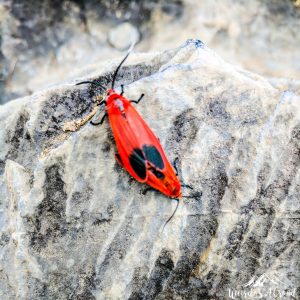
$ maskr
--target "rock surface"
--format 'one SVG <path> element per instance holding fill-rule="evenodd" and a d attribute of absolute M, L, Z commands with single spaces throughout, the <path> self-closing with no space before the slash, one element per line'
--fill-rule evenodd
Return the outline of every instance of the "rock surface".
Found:
<path fill-rule="evenodd" d="M 96 127 L 88 124 L 73 133 L 65 133 L 61 130 L 65 122 L 85 116 L 92 110 L 92 99 L 101 89 L 90 86 L 76 86 L 72 82 L 13 101 L 0 108 L 0 175 L 0 299 L 230 299 L 234 293 L 246 292 L 263 293 L 263 299 L 279 299 L 278 294 L 270 294 L 268 290 L 293 294 L 284 299 L 298 299 L 300 290 L 299 258 L 300 188 L 300 98 L 297 89 L 282 90 L 280 83 L 271 83 L 266 79 L 225 62 L 199 41 L 193 40 L 174 50 L 152 54 L 132 54 L 120 72 L 116 85 L 125 83 L 125 95 L 130 99 L 137 99 L 142 92 L 146 96 L 137 107 L 139 111 L 160 139 L 171 161 L 179 157 L 179 174 L 183 182 L 192 186 L 194 190 L 184 189 L 183 194 L 190 197 L 183 199 L 175 216 L 162 232 L 162 227 L 177 203 L 157 192 L 142 193 L 144 186 L 132 179 L 114 160 L 115 146 L 108 122 Z M 88 68 L 89 77 L 79 79 L 92 79 L 108 87 L 119 59 Z M 236 295 L 234 299 L 246 299 Z"/>

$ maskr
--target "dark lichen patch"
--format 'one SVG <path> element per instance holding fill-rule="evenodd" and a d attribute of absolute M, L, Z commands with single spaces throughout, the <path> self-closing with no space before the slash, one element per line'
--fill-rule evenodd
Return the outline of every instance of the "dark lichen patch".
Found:
<path fill-rule="evenodd" d="M 0 162 L 0 173 L 3 172 L 3 168 L 6 160 L 8 159 L 13 160 L 23 166 L 31 170 L 35 164 L 33 159 L 36 157 L 37 151 L 36 146 L 29 133 L 27 129 L 26 130 L 26 125 L 29 120 L 29 114 L 25 111 L 21 114 L 20 114 L 13 130 L 8 130 L 6 137 L 5 142 L 9 147 L 9 149 L 2 164 Z"/>
<path fill-rule="evenodd" d="M 209 199 L 208 201 L 208 205 L 210 214 L 215 215 L 219 214 L 219 211 L 222 199 L 228 186 L 228 177 L 226 173 L 225 166 L 224 164 L 219 164 L 214 170 L 214 174 L 210 174 L 212 175 L 207 179 L 202 180 L 203 192 L 204 196 Z"/>
<path fill-rule="evenodd" d="M 252 252 L 254 258 L 260 257 L 261 264 L 266 267 L 271 265 L 274 258 L 285 250 L 285 248 L 293 242 L 294 238 L 285 234 L 279 235 L 280 242 L 269 247 L 267 246 L 264 247 L 264 252 L 262 252 L 261 245 L 262 239 L 266 238 L 271 234 L 270 230 L 275 226 L 273 223 L 275 218 L 276 210 L 276 206 L 281 204 L 282 201 L 288 197 L 290 187 L 298 171 L 300 163 L 300 156 L 298 136 L 299 130 L 299 125 L 292 129 L 290 141 L 285 148 L 285 152 L 281 154 L 287 158 L 280 169 L 276 170 L 277 174 L 276 178 L 270 182 L 270 173 L 274 171 L 270 165 L 266 163 L 262 166 L 257 178 L 258 189 L 255 197 L 246 205 L 241 208 L 241 217 L 230 234 L 227 243 L 225 250 L 225 258 L 230 259 L 239 256 L 239 253 L 246 251 Z M 256 220 L 253 222 L 258 224 L 252 228 L 252 231 L 249 235 L 248 228 L 250 220 Z M 266 257 L 273 257 L 272 261 Z M 247 231 L 247 239 L 244 238 Z M 263 223 L 258 221 L 263 219 Z"/>
<path fill-rule="evenodd" d="M 91 268 L 87 268 L 87 270 L 83 271 L 79 271 L 78 278 L 78 287 L 76 288 L 75 295 L 73 295 L 71 299 L 86 300 L 93 300 L 97 298 L 94 296 L 95 284 L 95 278 L 96 274 L 92 266 Z"/>
<path fill-rule="evenodd" d="M 224 294 L 223 293 L 224 290 L 228 290 L 226 289 L 231 283 L 231 278 L 233 270 L 230 270 L 226 268 L 223 268 L 220 273 L 219 280 L 217 278 L 214 283 L 213 281 L 211 285 L 215 285 L 216 296 L 217 294 L 221 299 Z M 215 273 L 214 273 L 215 275 L 217 274 Z"/>
<path fill-rule="evenodd" d="M 96 298 L 93 294 L 95 287 L 94 283 L 94 279 L 95 273 L 90 265 L 86 265 L 83 269 L 77 269 L 75 273 L 73 268 L 72 272 L 71 270 L 65 268 L 61 268 L 59 272 L 49 272 L 47 280 L 47 285 L 38 279 L 33 277 L 29 277 L 29 289 L 32 299 L 72 299 L 89 300 L 93 300 Z"/>
<path fill-rule="evenodd" d="M 217 121 L 225 122 L 229 122 L 231 118 L 230 117 L 229 113 L 226 110 L 226 106 L 225 108 L 226 103 L 216 100 L 217 101 L 212 101 L 208 104 L 208 108 L 207 113 L 209 116 L 213 118 Z"/>
<path fill-rule="evenodd" d="M 105 281 L 107 279 L 106 275 L 109 274 L 109 270 L 119 265 L 124 258 L 131 246 L 135 236 L 139 230 L 139 228 L 135 227 L 132 221 L 133 219 L 128 217 L 122 225 L 107 249 L 106 254 L 104 259 L 100 264 L 96 266 L 96 275 L 95 282 L 97 290 L 101 290 Z"/>
<path fill-rule="evenodd" d="M 29 115 L 26 113 L 20 115 L 16 123 L 16 125 L 13 133 L 8 132 L 7 138 L 6 139 L 6 143 L 10 144 L 12 149 L 17 150 L 19 149 L 21 142 L 23 139 L 24 138 L 25 126 L 29 119 Z M 13 160 L 13 154 L 10 154 L 10 156 Z"/>
<path fill-rule="evenodd" d="M 196 296 L 194 293 L 193 287 L 190 284 L 190 283 L 194 277 L 191 271 L 197 266 L 199 257 L 195 252 L 193 253 L 189 253 L 182 255 L 180 259 L 177 263 L 175 268 L 167 281 L 163 290 L 159 295 L 158 299 L 174 299 L 183 297 L 183 299 L 189 299 Z M 209 286 L 206 287 L 209 289 Z"/>
<path fill-rule="evenodd" d="M 80 204 L 89 202 L 91 197 L 93 194 L 93 189 L 88 185 L 84 185 L 86 186 L 83 186 L 81 191 L 75 191 L 71 194 L 70 201 L 70 205 L 76 209 L 80 209 Z M 82 174 L 77 176 L 83 178 Z"/>
<path fill-rule="evenodd" d="M 66 216 L 65 213 L 67 195 L 64 189 L 65 184 L 62 177 L 62 173 L 63 167 L 58 164 L 54 164 L 45 170 L 46 177 L 44 187 L 44 192 L 45 196 L 41 203 L 37 207 L 34 215 L 25 218 L 30 234 L 30 245 L 35 251 L 39 251 L 47 246 L 49 241 L 55 242 L 59 238 L 66 234 L 67 230 Z"/>
<path fill-rule="evenodd" d="M 16 123 L 16 125 L 13 132 L 8 131 L 7 136 L 5 141 L 9 146 L 10 144 L 10 148 L 6 156 L 6 159 L 16 160 L 19 154 L 19 151 L 21 147 L 24 143 L 24 136 L 26 123 L 27 123 L 29 119 L 29 115 L 26 113 L 20 115 Z"/>
<path fill-rule="evenodd" d="M 240 249 L 241 243 L 246 232 L 249 224 L 249 217 L 245 216 L 241 221 L 236 224 L 234 228 L 230 233 L 228 238 L 227 241 L 224 252 L 224 257 L 229 260 L 232 260 L 237 251 Z"/>
<path fill-rule="evenodd" d="M 136 291 L 132 293 L 129 299 L 155 299 L 158 294 L 162 291 L 164 283 L 170 275 L 174 267 L 174 263 L 172 257 L 172 253 L 166 249 L 163 249 L 160 254 L 155 263 L 155 265 L 148 279 L 145 283 L 141 288 L 140 291 Z"/>
<path fill-rule="evenodd" d="M 265 268 L 271 267 L 277 257 L 278 258 L 289 249 L 297 248 L 297 243 L 299 239 L 299 235 L 298 230 L 300 223 L 299 218 L 292 218 L 287 221 L 287 219 L 274 219 L 270 225 L 267 232 L 268 234 L 268 242 L 264 244 L 262 257 L 260 260 L 261 265 Z"/>
<path fill-rule="evenodd" d="M 104 154 L 106 154 L 110 152 L 112 147 L 112 144 L 107 141 L 104 141 L 102 145 L 101 144 L 101 149 Z"/>
<path fill-rule="evenodd" d="M 259 265 L 259 260 L 262 255 L 262 249 L 263 245 L 261 240 L 261 236 L 257 235 L 256 232 L 251 232 L 245 239 L 245 240 L 242 246 L 243 249 L 248 255 L 250 257 L 254 260 L 250 265 L 254 267 Z"/>
<path fill-rule="evenodd" d="M 267 186 L 265 186 L 266 178 L 268 175 L 264 170 L 259 174 L 258 179 L 259 187 L 257 191 L 256 197 L 243 207 L 241 209 L 241 215 L 240 220 L 235 226 L 229 236 L 225 250 L 224 256 L 228 259 L 238 258 L 241 252 L 252 252 L 252 257 L 257 259 L 260 258 L 261 268 L 266 268 L 270 266 L 275 258 L 287 248 L 294 240 L 293 238 L 287 238 L 287 235 L 279 235 L 281 241 L 269 247 L 264 247 L 264 252 L 262 252 L 262 239 L 266 238 L 270 234 L 270 230 L 274 225 L 276 207 L 274 207 L 274 202 L 278 205 L 286 198 L 292 181 L 298 169 L 300 159 L 297 147 L 293 141 L 286 146 L 289 158 L 288 168 L 284 167 L 279 171 L 280 175 L 271 183 Z M 256 220 L 257 225 L 253 227 L 250 234 L 248 230 L 250 220 Z M 252 262 L 252 268 L 258 267 L 256 262 Z M 263 257 L 272 257 L 272 261 L 268 260 Z M 263 218 L 263 222 L 258 221 Z M 246 231 L 248 236 L 245 238 Z"/>
<path fill-rule="evenodd" d="M 212 216 L 207 216 L 193 215 L 188 218 L 188 225 L 183 233 L 186 239 L 180 246 L 180 250 L 181 256 L 178 261 L 164 285 L 163 290 L 158 294 L 158 299 L 173 299 L 177 297 L 185 299 L 193 299 L 207 294 L 210 295 L 212 290 L 213 283 L 206 280 L 197 278 L 195 274 L 195 270 L 199 269 L 199 265 L 201 264 L 201 254 L 206 250 L 209 245 L 211 240 L 215 235 L 218 225 L 217 219 Z M 198 235 L 196 240 L 194 235 L 196 231 Z M 191 284 L 192 281 L 195 284 Z"/>
<path fill-rule="evenodd" d="M 7 233 L 3 232 L 0 237 L 0 247 L 3 247 L 9 243 L 10 239 L 10 237 Z"/>
<path fill-rule="evenodd" d="M 34 299 L 43 299 L 41 300 L 47 299 L 47 284 L 41 281 L 40 279 L 30 276 L 28 280 L 28 290 L 33 300 Z"/>
<path fill-rule="evenodd" d="M 190 147 L 194 140 L 199 129 L 200 119 L 193 115 L 192 109 L 188 109 L 176 117 L 176 118 L 171 129 L 170 128 L 170 133 L 168 137 L 168 144 L 172 145 L 174 155 L 178 156 L 181 152 L 181 154 L 186 152 Z M 176 145 L 180 145 L 180 152 L 179 154 L 179 150 L 173 147 L 176 142 Z M 184 145 L 184 148 L 181 147 Z"/>
<path fill-rule="evenodd" d="M 147 283 L 148 276 L 149 270 L 147 267 L 143 266 L 144 267 L 139 267 L 135 268 L 130 285 L 131 293 L 128 299 L 133 300 L 142 299 L 141 291 L 143 286 L 145 286 Z"/>
<path fill-rule="evenodd" d="M 228 132 L 229 126 L 235 122 L 244 123 L 244 118 L 248 120 L 248 119 L 252 121 L 255 117 L 246 115 L 236 119 L 232 117 L 228 110 L 227 106 L 231 103 L 232 94 L 226 91 L 219 94 L 214 97 L 204 101 L 203 98 L 208 97 L 204 95 L 209 91 L 210 87 L 206 87 L 205 92 L 199 93 L 198 97 L 201 102 L 206 103 L 204 107 L 205 112 L 206 116 L 205 117 L 205 121 L 210 125 L 217 129 L 223 132 Z M 210 88 L 215 88 L 218 84 L 222 85 L 228 78 L 222 76 L 215 78 L 216 82 L 214 82 L 214 86 Z M 245 91 L 244 96 L 239 95 L 240 98 L 247 97 L 247 93 Z"/>
<path fill-rule="evenodd" d="M 229 235 L 225 249 L 224 254 L 225 257 L 230 260 L 234 258 L 234 257 L 238 257 L 241 251 L 245 251 L 252 252 L 252 257 L 258 258 L 262 256 L 261 249 L 261 238 L 265 238 L 268 234 L 269 228 L 271 228 L 275 213 L 274 209 L 271 205 L 264 201 L 263 194 L 260 190 L 259 192 L 258 190 L 257 197 L 250 201 L 248 205 L 244 206 L 241 210 L 241 214 L 240 221 L 236 224 L 234 228 Z M 264 217 L 264 225 L 262 225 L 258 222 L 259 225 L 254 226 L 253 231 L 250 235 L 248 231 L 249 223 L 252 218 L 255 218 L 257 221 L 260 220 L 259 216 Z M 247 232 L 247 238 L 244 237 Z M 254 267 L 257 264 L 253 264 Z"/>
<path fill-rule="evenodd" d="M 37 128 L 40 129 L 37 133 L 36 139 L 39 141 L 44 142 L 50 138 L 52 138 L 62 133 L 63 124 L 67 121 L 75 119 L 81 117 L 85 114 L 89 113 L 93 107 L 92 98 L 86 95 L 86 91 L 82 91 L 78 89 L 79 90 L 68 90 L 61 94 L 54 94 L 45 102 L 40 114 L 39 120 L 39 124 L 37 124 Z"/>
<path fill-rule="evenodd" d="M 76 299 L 75 294 L 76 296 L 77 287 L 78 283 L 78 279 L 75 273 L 65 269 L 65 268 L 61 267 L 59 272 L 49 272 L 47 280 L 47 285 L 41 285 L 40 294 L 37 293 L 38 297 L 34 299 Z"/>
<path fill-rule="evenodd" d="M 291 132 L 291 141 L 300 147 L 300 124 L 299 124 L 293 128 Z"/>
<path fill-rule="evenodd" d="M 60 94 L 52 94 L 47 101 L 44 102 L 44 105 L 39 113 L 38 119 L 34 136 L 34 141 L 42 150 L 42 154 L 47 154 L 49 150 L 60 145 L 67 138 L 70 133 L 64 133 L 63 130 L 65 124 L 71 121 L 81 119 L 89 114 L 94 106 L 92 95 L 96 92 L 89 92 L 92 90 L 79 89 L 77 90 L 67 90 Z"/>
<path fill-rule="evenodd" d="M 45 292 L 47 299 L 59 299 L 62 295 L 66 295 L 66 298 L 72 299 L 73 295 L 75 294 L 74 291 L 76 289 L 77 285 L 76 279 L 77 279 L 75 274 L 73 273 L 69 275 L 67 271 L 62 269 L 58 272 L 50 272 L 48 280 L 49 284 L 48 284 Z"/>
<path fill-rule="evenodd" d="M 235 261 L 238 261 L 241 270 L 248 268 L 247 269 L 249 276 L 254 274 L 258 272 L 261 266 L 262 266 L 260 258 L 261 258 L 263 249 L 264 249 L 264 244 L 261 238 L 258 234 L 257 236 L 256 230 L 251 232 L 245 236 L 242 236 L 242 240 L 240 241 L 240 245 L 234 256 L 235 256 Z M 243 257 L 243 253 L 247 253 L 247 255 Z"/>
<path fill-rule="evenodd" d="M 2 160 L 0 160 L 0 175 L 2 175 L 5 167 L 5 162 Z"/>

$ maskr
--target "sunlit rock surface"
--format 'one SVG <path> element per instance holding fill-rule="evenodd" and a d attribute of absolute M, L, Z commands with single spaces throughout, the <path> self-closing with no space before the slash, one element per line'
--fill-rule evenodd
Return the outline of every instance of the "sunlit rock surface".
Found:
<path fill-rule="evenodd" d="M 114 161 L 115 146 L 108 122 L 100 126 L 85 125 L 76 132 L 66 133 L 61 130 L 65 122 L 86 116 L 92 109 L 94 96 L 101 91 L 100 87 L 88 85 L 75 86 L 72 82 L 13 101 L 0 108 L 0 175 L 0 299 L 229 299 L 235 293 L 249 292 L 262 293 L 266 299 L 280 299 L 269 292 L 273 289 L 299 297 L 299 267 L 300 127 L 299 84 L 279 80 L 272 82 L 225 62 L 199 41 L 193 40 L 174 50 L 151 54 L 132 54 L 119 73 L 116 86 L 125 83 L 125 95 L 130 99 L 136 99 L 144 92 L 146 97 L 138 104 L 138 110 L 160 139 L 170 160 L 179 159 L 179 175 L 182 181 L 192 186 L 193 190 L 183 188 L 183 199 L 175 216 L 162 231 L 163 225 L 175 208 L 177 202 L 153 191 L 143 194 L 145 186 L 135 181 Z M 98 65 L 90 66 L 79 80 L 91 80 L 108 87 L 120 59 Z"/>

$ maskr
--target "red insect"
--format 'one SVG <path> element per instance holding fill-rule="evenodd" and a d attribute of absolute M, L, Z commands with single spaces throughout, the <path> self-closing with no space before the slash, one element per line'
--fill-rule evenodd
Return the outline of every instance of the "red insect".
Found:
<path fill-rule="evenodd" d="M 99 105 L 105 104 L 106 111 L 104 116 L 98 124 L 91 123 L 95 125 L 102 124 L 106 116 L 108 116 L 118 152 L 115 156 L 120 165 L 124 167 L 137 181 L 147 184 L 153 188 L 172 198 L 179 198 L 182 196 L 181 191 L 181 185 L 173 167 L 168 160 L 164 151 L 158 139 L 140 115 L 132 104 L 132 102 L 137 103 L 144 97 L 143 93 L 139 99 L 135 101 L 126 99 L 123 95 L 124 91 L 123 85 L 121 85 L 122 92 L 119 94 L 114 90 L 114 86 L 117 74 L 121 66 L 129 55 L 128 53 L 117 68 L 114 74 L 112 84 L 112 88 L 108 90 L 106 99 L 100 102 Z M 84 81 L 77 84 L 88 83 L 95 83 L 88 81 Z"/>

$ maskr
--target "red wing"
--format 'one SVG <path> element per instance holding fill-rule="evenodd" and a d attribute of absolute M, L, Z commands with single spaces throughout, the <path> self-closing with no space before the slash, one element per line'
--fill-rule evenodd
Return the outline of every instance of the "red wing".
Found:
<path fill-rule="evenodd" d="M 111 126 L 116 143 L 118 154 L 117 158 L 127 171 L 137 180 L 141 182 L 145 182 L 154 188 L 159 190 L 165 194 L 172 197 L 180 197 L 180 183 L 176 176 L 173 168 L 168 161 L 161 145 L 158 139 L 133 106 L 127 99 L 122 100 L 125 109 L 122 112 L 114 107 L 107 110 Z"/>
<path fill-rule="evenodd" d="M 139 151 L 143 151 L 143 147 L 152 145 L 157 149 L 163 161 L 167 161 L 165 154 L 157 138 L 152 131 L 139 114 L 130 102 L 123 113 L 115 111 L 111 113 L 108 111 L 110 123 L 112 129 L 121 163 L 134 178 L 141 182 L 147 181 L 147 170 L 145 173 L 140 167 L 140 172 L 138 165 L 139 164 L 138 157 L 136 157 L 136 162 L 134 157 L 140 155 Z M 132 165 L 136 166 L 134 170 Z M 142 176 L 144 172 L 146 176 Z"/>

